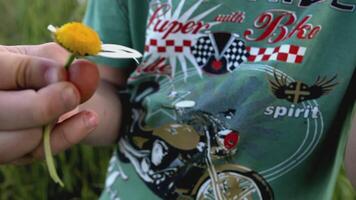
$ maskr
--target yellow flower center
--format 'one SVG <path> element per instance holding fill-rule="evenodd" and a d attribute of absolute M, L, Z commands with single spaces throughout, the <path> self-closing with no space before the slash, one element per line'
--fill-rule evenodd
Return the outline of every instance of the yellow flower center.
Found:
<path fill-rule="evenodd" d="M 101 41 L 98 35 L 95 31 L 81 23 L 77 22 L 72 22 L 63 25 L 54 33 L 55 39 L 58 43 L 71 52 L 76 55 L 79 56 L 95 55 L 99 53 L 101 49 Z"/>

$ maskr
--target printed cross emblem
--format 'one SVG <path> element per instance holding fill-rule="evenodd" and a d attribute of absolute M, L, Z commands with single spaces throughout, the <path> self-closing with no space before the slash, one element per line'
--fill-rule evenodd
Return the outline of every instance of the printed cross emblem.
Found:
<path fill-rule="evenodd" d="M 306 96 L 310 95 L 310 92 L 305 89 L 309 89 L 300 81 L 298 81 L 294 83 L 296 84 L 290 84 L 289 88 L 291 89 L 289 91 L 288 88 L 285 92 L 285 94 L 287 94 L 289 99 L 292 99 L 293 97 L 293 103 L 297 103 L 304 99 L 304 96 Z"/>
<path fill-rule="evenodd" d="M 318 76 L 314 84 L 312 85 L 308 85 L 300 80 L 289 82 L 289 84 L 287 80 L 287 76 L 280 76 L 275 73 L 273 74 L 274 79 L 270 79 L 269 81 L 272 93 L 279 99 L 284 99 L 295 104 L 308 100 L 317 99 L 326 94 L 330 92 L 338 83 L 336 81 L 337 75 L 336 75 L 329 79 L 325 75 L 324 77 Z"/>

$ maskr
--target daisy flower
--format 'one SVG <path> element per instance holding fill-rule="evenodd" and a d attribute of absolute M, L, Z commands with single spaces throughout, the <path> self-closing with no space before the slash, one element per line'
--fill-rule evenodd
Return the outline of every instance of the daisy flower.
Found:
<path fill-rule="evenodd" d="M 70 22 L 60 27 L 56 27 L 52 25 L 48 25 L 48 30 L 53 34 L 54 41 L 70 52 L 70 55 L 65 65 L 65 68 L 68 69 L 73 61 L 77 58 L 81 58 L 87 56 L 99 56 L 118 59 L 123 58 L 133 58 L 138 64 L 137 58 L 143 57 L 141 53 L 135 50 L 121 45 L 113 44 L 103 44 L 100 39 L 99 35 L 91 28 L 81 23 L 77 22 Z M 49 173 L 52 179 L 63 187 L 64 185 L 58 175 L 55 167 L 53 158 L 50 146 L 50 133 L 54 125 L 50 124 L 44 127 L 44 143 L 45 159 L 48 167 Z"/>

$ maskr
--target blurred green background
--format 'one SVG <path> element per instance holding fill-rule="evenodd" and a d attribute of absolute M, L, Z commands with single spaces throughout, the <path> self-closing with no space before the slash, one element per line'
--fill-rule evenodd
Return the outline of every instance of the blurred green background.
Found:
<path fill-rule="evenodd" d="M 86 2 L 85 0 L 30 0 L 32 1 L 24 0 L 0 0 L 0 18 L 1 16 L 0 40 L 1 44 L 21 44 L 25 43 L 36 44 L 50 41 L 50 35 L 47 29 L 48 24 L 59 25 L 66 22 L 75 20 L 80 21 L 84 13 Z"/>
<path fill-rule="evenodd" d="M 39 162 L 26 166 L 0 166 L 0 200 L 43 200 L 47 199 L 62 200 L 70 200 L 81 199 L 88 200 L 97 199 L 103 187 L 107 164 L 111 153 L 112 148 L 94 148 L 81 145 L 74 148 L 56 157 L 57 164 L 59 175 L 63 178 L 65 185 L 64 189 L 54 183 L 50 178 L 44 162 Z M 86 0 L 4 0 L 0 0 L 0 17 L 1 21 L 0 32 L 0 44 L 12 45 L 21 44 L 37 44 L 52 41 L 47 28 L 48 23 L 58 26 L 70 21 L 80 21 L 84 13 L 86 5 Z M 349 182 L 345 177 L 345 173 L 342 169 L 334 195 L 334 200 L 349 200 L 355 198 Z"/>
<path fill-rule="evenodd" d="M 95 148 L 84 146 L 78 146 L 56 157 L 59 175 L 63 178 L 65 185 L 64 189 L 57 185 L 50 179 L 46 166 L 43 162 L 38 162 L 33 165 L 23 166 L 0 166 L 0 200 L 31 200 L 54 199 L 62 200 L 79 199 L 97 199 L 103 187 L 107 164 L 111 153 L 111 148 Z M 0 0 L 0 17 L 1 21 L 0 32 L 0 44 L 14 45 L 19 44 L 37 44 L 52 41 L 47 27 L 48 24 L 59 25 L 71 21 L 80 21 L 85 11 L 86 1 L 66 0 Z"/>

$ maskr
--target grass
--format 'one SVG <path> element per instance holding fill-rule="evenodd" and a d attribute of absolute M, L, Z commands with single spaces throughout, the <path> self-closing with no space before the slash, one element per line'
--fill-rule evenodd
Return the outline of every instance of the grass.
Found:
<path fill-rule="evenodd" d="M 37 162 L 32 165 L 20 166 L 15 166 L 5 165 L 0 167 L 0 200 L 35 200 L 56 199 L 60 200 L 89 199 L 97 199 L 103 187 L 107 164 L 110 156 L 111 148 L 94 148 L 82 145 L 80 145 L 56 157 L 57 167 L 60 176 L 64 181 L 66 187 L 62 188 L 51 180 L 44 162 Z M 37 44 L 51 41 L 51 37 L 47 29 L 47 24 L 59 25 L 71 21 L 80 21 L 83 15 L 85 8 L 85 1 L 65 0 L 50 1 L 46 0 L 14 0 L 10 1 L 6 0 L 0 0 L 0 17 L 1 21 L 0 36 L 0 44 L 12 45 L 21 44 Z"/>
<path fill-rule="evenodd" d="M 46 28 L 48 24 L 59 25 L 69 21 L 80 21 L 85 9 L 85 2 L 72 0 L 49 1 L 43 0 L 34 0 L 30 1 L 22 0 L 14 0 L 10 1 L 4 0 L 0 0 L 0 14 L 2 21 L 2 26 L 0 34 L 0 44 L 36 44 L 51 41 L 50 36 Z"/>

